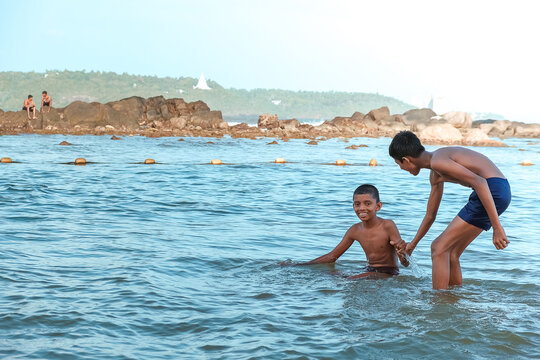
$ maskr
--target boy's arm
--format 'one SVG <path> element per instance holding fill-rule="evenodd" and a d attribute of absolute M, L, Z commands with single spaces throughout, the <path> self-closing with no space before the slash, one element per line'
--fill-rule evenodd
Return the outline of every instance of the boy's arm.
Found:
<path fill-rule="evenodd" d="M 493 229 L 493 243 L 498 250 L 503 249 L 508 245 L 509 241 L 508 241 L 504 230 L 500 222 L 493 198 L 486 179 L 476 174 L 449 158 L 443 158 L 432 162 L 432 169 L 436 169 L 442 173 L 450 176 L 471 187 L 475 190 L 487 213 Z"/>
<path fill-rule="evenodd" d="M 355 239 L 351 236 L 352 232 L 352 226 L 346 233 L 339 244 L 330 252 L 324 255 L 305 263 L 299 263 L 296 265 L 306 265 L 326 263 L 332 263 L 336 261 L 344 252 L 348 250 L 353 243 Z"/>
<path fill-rule="evenodd" d="M 397 255 L 400 261 L 403 266 L 408 267 L 409 263 L 405 255 L 406 243 L 402 239 L 399 232 L 398 228 L 392 220 L 385 220 L 385 229 L 387 232 L 390 240 L 390 244 L 395 248 Z"/>
<path fill-rule="evenodd" d="M 418 230 L 415 236 L 411 242 L 407 244 L 406 251 L 409 255 L 411 255 L 418 243 L 423 238 L 430 228 L 435 220 L 442 197 L 444 188 L 444 183 L 440 176 L 433 171 L 431 171 L 430 176 L 431 190 L 427 204 L 426 213 Z"/>

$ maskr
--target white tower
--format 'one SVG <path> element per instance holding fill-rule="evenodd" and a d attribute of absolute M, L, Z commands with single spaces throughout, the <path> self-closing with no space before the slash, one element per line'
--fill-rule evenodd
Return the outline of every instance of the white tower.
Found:
<path fill-rule="evenodd" d="M 197 84 L 198 85 L 193 86 L 193 89 L 210 90 L 212 89 L 208 86 L 204 76 L 204 73 L 201 73 L 201 76 Z"/>

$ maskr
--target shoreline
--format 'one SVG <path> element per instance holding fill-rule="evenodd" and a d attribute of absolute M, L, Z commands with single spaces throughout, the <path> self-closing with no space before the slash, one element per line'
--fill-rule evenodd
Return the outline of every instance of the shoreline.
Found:
<path fill-rule="evenodd" d="M 220 138 L 227 135 L 233 138 L 243 138 L 254 139 L 262 138 L 287 140 L 292 139 L 303 139 L 315 141 L 322 141 L 333 138 L 392 137 L 400 131 L 409 130 L 415 132 L 424 143 L 436 145 L 497 146 L 503 147 L 508 145 L 492 138 L 540 138 L 540 124 L 529 124 L 504 120 L 490 120 L 472 121 L 470 114 L 462 112 L 451 112 L 438 115 L 430 109 L 414 109 L 401 114 L 391 114 L 388 107 L 375 108 L 366 114 L 356 112 L 349 117 L 338 116 L 331 120 L 323 121 L 319 124 L 301 123 L 296 119 L 278 119 L 277 115 L 265 114 L 260 115 L 257 124 L 238 123 L 232 120 L 230 124 L 224 120 L 220 110 L 212 110 L 202 101 L 187 103 L 181 98 L 169 99 L 160 96 L 146 99 L 138 97 L 132 97 L 104 104 L 78 101 L 72 103 L 64 108 L 54 108 L 47 112 L 36 112 L 37 119 L 28 120 L 25 111 L 0 111 L 0 135 L 38 134 L 43 135 L 94 135 L 162 137 L 197 137 Z"/>

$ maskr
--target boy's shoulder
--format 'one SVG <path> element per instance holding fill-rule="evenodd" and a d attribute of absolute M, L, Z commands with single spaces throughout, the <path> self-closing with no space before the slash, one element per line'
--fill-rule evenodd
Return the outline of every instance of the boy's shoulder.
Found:
<path fill-rule="evenodd" d="M 388 230 L 389 229 L 396 226 L 394 221 L 390 219 L 386 219 L 380 218 L 382 221 L 383 227 Z"/>

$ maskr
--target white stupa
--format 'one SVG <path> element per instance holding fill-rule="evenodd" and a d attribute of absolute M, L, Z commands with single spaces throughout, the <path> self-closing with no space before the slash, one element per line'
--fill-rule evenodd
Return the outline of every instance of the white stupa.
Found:
<path fill-rule="evenodd" d="M 450 107 L 448 102 L 446 98 L 444 96 L 432 95 L 427 107 L 431 109 L 436 113 L 438 114 L 442 114 L 447 112 L 450 111 Z"/>
<path fill-rule="evenodd" d="M 210 90 L 212 89 L 208 86 L 204 76 L 204 73 L 201 73 L 201 75 L 198 81 L 197 85 L 193 86 L 193 89 Z"/>

